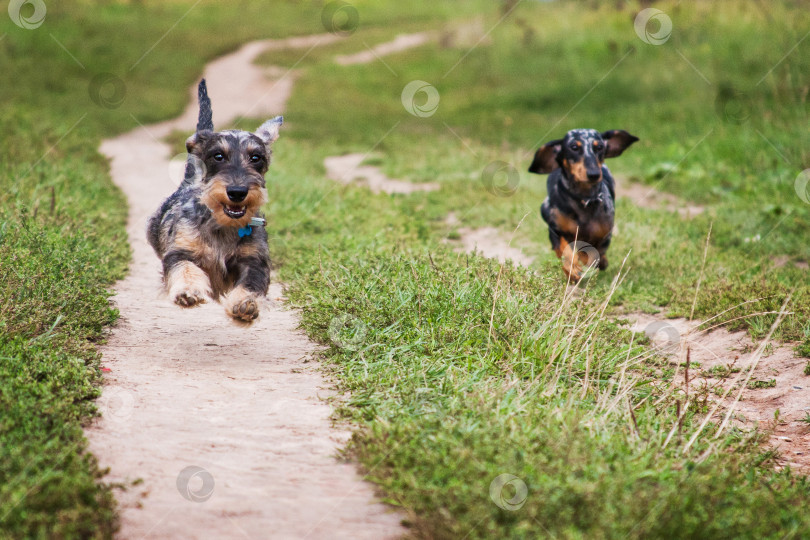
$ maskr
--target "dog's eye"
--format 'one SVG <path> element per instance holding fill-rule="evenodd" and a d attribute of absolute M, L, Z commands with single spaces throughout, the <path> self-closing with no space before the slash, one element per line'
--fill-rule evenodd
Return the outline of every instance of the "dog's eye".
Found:
<path fill-rule="evenodd" d="M 212 156 L 214 160 L 219 162 L 224 160 L 224 156 L 223 153 L 219 152 Z"/>
<path fill-rule="evenodd" d="M 250 162 L 255 163 L 259 163 L 261 160 L 262 159 L 260 155 L 256 154 L 254 154 L 250 156 Z"/>
<path fill-rule="evenodd" d="M 576 151 L 579 150 L 580 144 L 577 142 L 574 142 L 570 143 L 569 147 L 572 151 Z"/>

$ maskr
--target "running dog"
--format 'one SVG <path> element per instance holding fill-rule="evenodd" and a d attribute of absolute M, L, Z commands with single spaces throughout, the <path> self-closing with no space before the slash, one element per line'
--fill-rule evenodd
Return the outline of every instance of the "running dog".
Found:
<path fill-rule="evenodd" d="M 259 316 L 261 298 L 267 293 L 270 280 L 270 262 L 266 231 L 260 210 L 266 199 L 265 176 L 271 159 L 271 145 L 277 138 L 283 118 L 279 116 L 265 122 L 254 133 L 240 130 L 213 131 L 212 110 L 204 78 L 198 86 L 199 114 L 196 132 L 185 141 L 189 156 L 184 181 L 149 220 L 147 234 L 149 242 L 162 262 L 164 284 L 169 297 L 181 307 L 193 307 L 205 302 L 209 297 L 223 304 L 227 312 L 234 320 L 250 323 Z"/>
<path fill-rule="evenodd" d="M 550 241 L 557 256 L 562 259 L 563 270 L 570 280 L 577 284 L 588 267 L 597 266 L 601 271 L 608 267 L 606 252 L 610 244 L 614 222 L 615 183 L 608 168 L 604 164 L 604 159 L 616 157 L 639 139 L 623 130 L 612 130 L 601 133 L 592 129 L 575 129 L 567 133 L 564 138 L 548 142 L 537 150 L 528 172 L 539 174 L 549 174 L 547 182 L 547 197 L 541 205 L 541 216 L 548 225 Z"/>

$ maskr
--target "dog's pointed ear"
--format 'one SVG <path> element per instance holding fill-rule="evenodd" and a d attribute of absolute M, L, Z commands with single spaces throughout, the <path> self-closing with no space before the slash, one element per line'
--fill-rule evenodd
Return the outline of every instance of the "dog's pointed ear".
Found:
<path fill-rule="evenodd" d="M 563 139 L 558 139 L 545 144 L 536 151 L 533 161 L 529 168 L 529 172 L 539 174 L 547 174 L 560 167 L 557 157 L 562 147 Z"/>
<path fill-rule="evenodd" d="M 269 120 L 268 120 L 261 125 L 256 132 L 256 135 L 260 137 L 265 145 L 271 145 L 278 137 L 280 128 L 283 123 L 283 116 L 278 116 Z"/>
<path fill-rule="evenodd" d="M 610 158 L 616 157 L 620 155 L 631 145 L 640 139 L 623 130 L 610 130 L 602 133 L 601 136 L 605 142 L 607 147 L 605 157 Z"/>
<path fill-rule="evenodd" d="M 209 130 L 197 131 L 186 140 L 186 146 L 187 152 L 191 154 L 198 153 L 201 149 L 203 144 L 210 136 L 213 132 Z"/>

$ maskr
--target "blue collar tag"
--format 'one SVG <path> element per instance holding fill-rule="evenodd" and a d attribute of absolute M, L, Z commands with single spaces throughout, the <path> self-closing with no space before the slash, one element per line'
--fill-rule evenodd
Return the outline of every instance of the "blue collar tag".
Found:
<path fill-rule="evenodd" d="M 245 226 L 245 227 L 238 229 L 238 234 L 240 238 L 242 238 L 246 236 L 250 236 L 252 233 L 252 227 L 249 225 Z"/>

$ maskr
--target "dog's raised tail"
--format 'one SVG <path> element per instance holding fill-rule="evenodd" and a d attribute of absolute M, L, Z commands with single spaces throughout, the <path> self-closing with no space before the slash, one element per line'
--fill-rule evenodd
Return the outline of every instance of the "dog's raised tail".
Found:
<path fill-rule="evenodd" d="M 207 92 L 207 87 L 205 79 L 202 79 L 199 84 L 198 89 L 199 113 L 197 128 L 197 131 L 209 130 L 213 131 L 213 123 L 211 102 Z"/>

